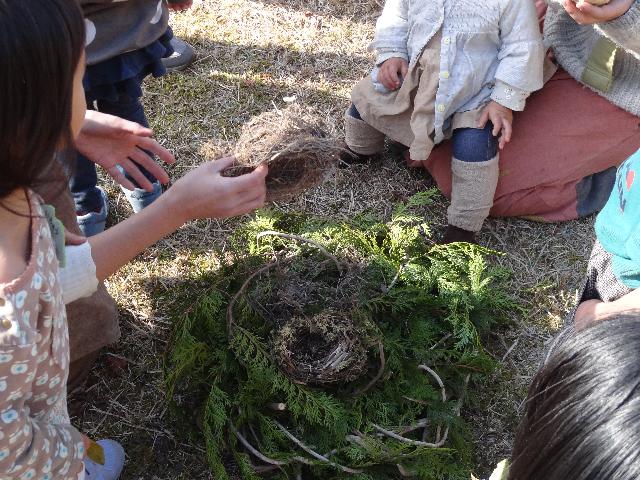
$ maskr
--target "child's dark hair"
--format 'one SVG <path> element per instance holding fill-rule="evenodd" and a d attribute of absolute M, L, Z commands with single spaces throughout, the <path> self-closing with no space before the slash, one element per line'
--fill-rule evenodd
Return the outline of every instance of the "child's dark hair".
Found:
<path fill-rule="evenodd" d="M 640 316 L 636 312 L 617 315 L 612 319 L 597 323 L 580 332 L 570 334 L 557 344 L 545 364 L 536 376 L 530 388 L 523 419 L 517 435 L 508 480 L 635 480 L 640 478 Z"/>
<path fill-rule="evenodd" d="M 73 78 L 84 47 L 84 22 L 76 0 L 0 0 L 0 197 L 0 200 L 18 188 L 32 188 L 43 180 L 57 150 L 69 148 L 73 145 L 71 130 L 73 87 Z"/>

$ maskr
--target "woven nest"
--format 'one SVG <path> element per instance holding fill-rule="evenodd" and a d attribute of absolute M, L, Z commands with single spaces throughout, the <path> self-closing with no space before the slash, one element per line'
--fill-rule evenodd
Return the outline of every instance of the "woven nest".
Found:
<path fill-rule="evenodd" d="M 367 369 L 367 350 L 364 346 L 352 320 L 333 311 L 326 311 L 309 317 L 294 317 L 275 332 L 272 341 L 273 352 L 280 369 L 290 378 L 297 383 L 317 385 L 327 385 L 354 381 Z"/>
<path fill-rule="evenodd" d="M 224 176 L 238 176 L 249 172 L 263 164 L 269 165 L 269 172 L 266 179 L 267 191 L 267 201 L 281 201 L 290 199 L 309 189 L 322 183 L 337 163 L 341 148 L 338 140 L 328 136 L 325 123 L 318 114 L 297 104 L 293 104 L 288 107 L 263 113 L 253 118 L 243 126 L 235 151 L 236 165 L 225 172 Z"/>

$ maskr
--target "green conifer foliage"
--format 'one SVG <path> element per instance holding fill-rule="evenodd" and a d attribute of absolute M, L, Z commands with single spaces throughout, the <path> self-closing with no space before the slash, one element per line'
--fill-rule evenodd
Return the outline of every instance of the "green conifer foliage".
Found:
<path fill-rule="evenodd" d="M 496 253 L 480 247 L 463 244 L 438 246 L 429 240 L 429 231 L 421 213 L 434 193 L 424 192 L 397 206 L 388 222 L 368 215 L 347 221 L 265 211 L 235 234 L 233 241 L 234 262 L 209 275 L 210 289 L 178 323 L 167 361 L 167 387 L 176 412 L 192 417 L 205 441 L 208 460 L 216 480 L 230 478 L 225 467 L 234 462 L 244 478 L 276 478 L 385 480 L 408 477 L 426 480 L 470 479 L 470 435 L 460 415 L 474 381 L 492 370 L 493 360 L 483 351 L 481 338 L 516 306 L 501 289 L 507 273 L 487 263 L 488 257 Z M 343 316 L 354 324 L 360 347 L 366 349 L 366 362 L 354 380 L 323 384 L 295 381 L 279 361 L 274 339 L 292 318 L 310 319 L 310 349 L 332 328 L 330 322 L 314 333 L 313 317 L 329 311 Z"/>

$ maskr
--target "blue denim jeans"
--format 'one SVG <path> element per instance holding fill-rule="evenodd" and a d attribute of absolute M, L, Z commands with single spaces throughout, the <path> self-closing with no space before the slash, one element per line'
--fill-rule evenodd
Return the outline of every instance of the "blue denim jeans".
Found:
<path fill-rule="evenodd" d="M 100 211 L 102 204 L 101 192 L 97 189 L 97 175 L 95 163 L 78 153 L 75 168 L 69 181 L 69 185 L 74 201 L 77 214 L 83 214 Z M 139 98 L 133 98 L 123 93 L 116 102 L 105 100 L 97 100 L 97 111 L 119 117 L 148 127 L 148 122 L 145 115 L 144 110 Z M 157 181 L 145 168 L 139 167 L 145 177 L 153 183 Z M 96 109 L 94 104 L 87 103 L 87 108 L 92 110 Z M 126 176 L 134 185 L 139 186 L 127 173 Z"/>
<path fill-rule="evenodd" d="M 484 162 L 492 159 L 498 154 L 498 139 L 492 135 L 493 124 L 489 121 L 483 129 L 469 128 L 461 128 L 453 131 L 452 138 L 453 156 L 458 160 L 466 162 Z"/>

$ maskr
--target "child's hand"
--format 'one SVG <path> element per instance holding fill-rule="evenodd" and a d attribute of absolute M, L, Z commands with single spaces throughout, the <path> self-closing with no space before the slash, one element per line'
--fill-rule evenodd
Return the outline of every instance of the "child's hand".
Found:
<path fill-rule="evenodd" d="M 393 57 L 388 59 L 380 66 L 378 74 L 378 79 L 388 90 L 397 90 L 401 85 L 408 72 L 408 62 L 402 58 Z"/>
<path fill-rule="evenodd" d="M 173 11 L 177 11 L 179 12 L 188 10 L 192 6 L 193 2 L 193 0 L 186 0 L 182 1 L 178 0 L 173 0 L 175 1 L 169 1 L 168 4 L 168 8 Z"/>
<path fill-rule="evenodd" d="M 577 330 L 581 330 L 585 328 L 598 320 L 598 318 L 604 304 L 601 300 L 594 299 L 585 301 L 579 304 L 574 316 L 575 328 Z"/>
<path fill-rule="evenodd" d="M 142 188 L 148 191 L 152 191 L 153 187 L 149 180 L 143 175 L 139 167 L 144 167 L 163 184 L 168 183 L 169 177 L 165 170 L 148 155 L 143 150 L 149 151 L 168 164 L 175 163 L 175 157 L 165 148 L 152 138 L 153 131 L 136 123 L 96 111 L 88 110 L 85 117 L 85 122 L 75 141 L 77 149 L 92 161 L 103 167 L 115 181 L 129 190 L 133 190 L 136 186 L 117 168 L 120 166 L 131 175 Z"/>
<path fill-rule="evenodd" d="M 212 162 L 208 162 L 193 170 L 176 182 L 162 197 L 171 202 L 169 207 L 172 211 L 169 215 L 174 215 L 184 223 L 190 220 L 208 218 L 226 218 L 251 212 L 263 206 L 265 201 L 266 193 L 265 179 L 268 171 L 266 166 L 257 167 L 253 172 L 237 177 L 222 177 L 222 172 L 233 165 L 234 159 L 230 157 Z"/>
<path fill-rule="evenodd" d="M 617 19 L 626 13 L 636 0 L 611 0 L 608 4 L 600 6 L 593 5 L 585 0 L 564 0 L 563 5 L 566 11 L 578 24 L 583 25 L 602 23 Z"/>
<path fill-rule="evenodd" d="M 88 239 L 82 235 L 76 234 L 72 232 L 65 228 L 64 230 L 65 236 L 65 246 L 76 246 L 84 244 Z"/>
<path fill-rule="evenodd" d="M 600 300 L 588 300 L 581 303 L 576 310 L 575 317 L 575 329 L 580 330 L 594 323 L 608 319 L 619 314 L 628 313 L 636 315 L 640 315 L 640 289 L 636 289 L 616 300 L 609 302 L 603 302 Z"/>
<path fill-rule="evenodd" d="M 492 100 L 483 110 L 478 126 L 478 128 L 484 128 L 488 120 L 492 122 L 494 127 L 492 133 L 496 138 L 501 132 L 499 143 L 499 148 L 503 149 L 506 144 L 511 140 L 513 117 L 513 112 L 507 108 Z"/>

